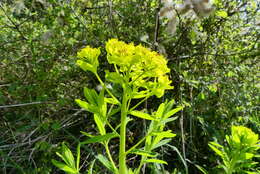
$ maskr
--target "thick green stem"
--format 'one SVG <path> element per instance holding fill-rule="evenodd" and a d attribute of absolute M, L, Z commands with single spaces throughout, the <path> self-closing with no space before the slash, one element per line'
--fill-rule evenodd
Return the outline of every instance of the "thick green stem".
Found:
<path fill-rule="evenodd" d="M 123 99 L 121 107 L 121 118 L 120 135 L 120 141 L 119 158 L 119 173 L 122 174 L 127 174 L 126 159 L 125 147 L 126 145 L 126 133 L 127 115 L 127 103 L 128 99 L 127 94 L 124 89 Z"/>

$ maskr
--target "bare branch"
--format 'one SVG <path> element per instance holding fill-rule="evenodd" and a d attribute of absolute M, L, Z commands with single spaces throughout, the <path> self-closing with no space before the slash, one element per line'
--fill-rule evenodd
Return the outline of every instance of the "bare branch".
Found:
<path fill-rule="evenodd" d="M 6 105 L 0 106 L 0 109 L 6 108 L 17 107 L 26 106 L 30 105 L 43 104 L 52 104 L 56 102 L 46 101 L 38 101 L 40 102 L 36 102 L 26 103 L 20 104 Z"/>

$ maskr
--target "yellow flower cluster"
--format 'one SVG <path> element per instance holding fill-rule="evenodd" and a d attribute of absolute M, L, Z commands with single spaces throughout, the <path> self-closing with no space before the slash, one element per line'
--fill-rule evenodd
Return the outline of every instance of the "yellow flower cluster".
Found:
<path fill-rule="evenodd" d="M 161 97 L 164 93 L 165 90 L 173 88 L 167 74 L 170 70 L 167 66 L 167 60 L 163 56 L 140 45 L 135 46 L 133 43 L 127 44 L 125 42 L 119 41 L 116 39 L 110 39 L 106 44 L 107 57 L 108 63 L 116 65 L 119 69 L 119 73 L 127 74 L 128 82 L 134 87 L 136 95 L 148 93 Z M 98 57 L 101 53 L 99 48 L 91 48 L 89 45 L 78 52 L 78 56 L 80 59 L 76 62 L 83 70 L 92 72 L 97 74 L 97 67 L 99 66 Z"/>
<path fill-rule="evenodd" d="M 98 65 L 99 67 L 99 63 L 98 58 L 101 52 L 99 48 L 91 48 L 90 46 L 86 46 L 86 47 L 80 50 L 77 54 L 77 56 L 81 59 L 77 61 L 77 63 L 82 69 L 86 71 L 87 70 L 91 71 L 95 73 L 97 70 Z"/>
<path fill-rule="evenodd" d="M 161 55 L 142 46 L 143 45 L 134 46 L 134 44 L 127 44 L 123 42 L 116 39 L 111 39 L 106 43 L 107 58 L 109 63 L 114 64 L 120 67 L 120 72 L 130 72 L 129 74 L 134 86 L 144 88 L 152 91 L 155 96 L 160 97 L 164 94 L 164 90 L 174 88 L 170 85 L 171 81 L 169 79 L 167 73 L 171 71 L 167 66 L 167 60 Z"/>

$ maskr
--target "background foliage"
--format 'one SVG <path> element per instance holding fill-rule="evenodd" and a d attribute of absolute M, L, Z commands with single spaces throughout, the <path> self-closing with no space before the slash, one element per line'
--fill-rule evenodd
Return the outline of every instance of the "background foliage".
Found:
<path fill-rule="evenodd" d="M 82 91 L 84 86 L 95 87 L 99 84 L 87 73 L 82 72 L 75 64 L 77 50 L 86 45 L 90 45 L 94 47 L 103 46 L 109 38 L 116 38 L 128 42 L 140 43 L 165 55 L 168 60 L 168 64 L 171 69 L 171 77 L 175 88 L 167 93 L 163 100 L 174 98 L 177 103 L 184 103 L 190 106 L 185 108 L 179 115 L 179 121 L 169 126 L 178 136 L 171 144 L 179 149 L 182 155 L 186 160 L 190 172 L 195 174 L 200 172 L 194 165 L 199 165 L 214 173 L 217 160 L 206 144 L 215 138 L 224 140 L 225 134 L 229 133 L 231 125 L 245 125 L 258 134 L 260 133 L 259 106 L 259 19 L 259 1 L 251 0 L 215 0 L 215 12 L 207 18 L 192 18 L 185 16 L 180 18 L 180 23 L 174 35 L 169 35 L 165 30 L 167 21 L 163 20 L 158 21 L 157 15 L 161 4 L 159 0 L 59 0 L 2 0 L 0 4 L 0 132 L 0 163 L 1 173 L 58 173 L 49 160 L 55 156 L 55 152 L 62 141 L 66 141 L 72 147 L 76 147 L 77 142 L 82 139 L 79 132 L 83 130 L 87 132 L 94 131 L 93 123 L 89 114 L 81 110 L 74 102 L 74 98 L 83 98 Z M 169 163 L 166 170 L 171 172 L 176 168 L 180 173 L 184 173 L 183 164 L 177 153 L 169 145 L 159 150 L 163 153 L 162 158 Z M 84 158 L 83 168 L 88 168 L 95 155 L 94 151 L 103 151 L 98 145 L 89 145 L 84 147 L 82 154 Z M 128 133 L 128 143 L 134 142 L 143 131 L 139 127 L 146 126 L 145 122 L 131 123 Z M 155 110 L 161 101 L 153 97 L 142 107 L 151 110 Z M 100 60 L 102 68 L 109 68 L 105 61 L 104 49 Z M 107 172 L 97 165 L 96 172 Z M 118 147 L 116 143 L 110 148 L 116 151 Z"/>

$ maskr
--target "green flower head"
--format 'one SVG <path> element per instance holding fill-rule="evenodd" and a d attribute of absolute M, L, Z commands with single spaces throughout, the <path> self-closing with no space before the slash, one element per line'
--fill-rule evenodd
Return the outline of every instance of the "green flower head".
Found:
<path fill-rule="evenodd" d="M 250 129 L 243 126 L 232 126 L 231 131 L 231 136 L 229 137 L 227 137 L 228 142 L 231 146 L 238 147 L 242 147 L 240 146 L 247 147 L 257 147 L 258 141 L 259 143 L 258 135 L 256 134 Z"/>
<path fill-rule="evenodd" d="M 80 59 L 82 59 L 88 63 L 93 64 L 97 62 L 98 62 L 98 58 L 101 52 L 99 48 L 91 48 L 90 46 L 86 46 L 86 47 L 80 50 L 77 54 Z"/>
<path fill-rule="evenodd" d="M 97 70 L 98 65 L 99 67 L 99 63 L 98 58 L 101 52 L 99 48 L 91 48 L 90 46 L 86 46 L 86 47 L 80 50 L 77 54 L 78 58 L 80 58 L 77 62 L 77 63 L 82 69 L 86 71 L 90 71 L 95 73 Z"/>

